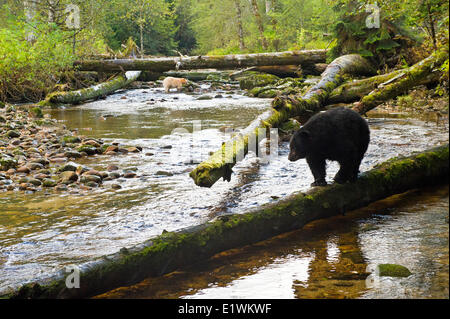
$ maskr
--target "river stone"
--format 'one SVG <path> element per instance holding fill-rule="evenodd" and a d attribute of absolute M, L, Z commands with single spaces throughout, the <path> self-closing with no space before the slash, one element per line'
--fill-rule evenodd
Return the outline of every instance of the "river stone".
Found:
<path fill-rule="evenodd" d="M 64 136 L 61 140 L 61 142 L 63 142 L 67 144 L 73 144 L 80 143 L 81 141 L 81 139 L 79 137 L 75 136 Z"/>
<path fill-rule="evenodd" d="M 29 163 L 26 165 L 30 170 L 34 171 L 35 170 L 43 169 L 44 167 L 45 166 L 39 163 L 37 163 L 31 162 L 33 163 Z"/>
<path fill-rule="evenodd" d="M 124 174 L 124 178 L 129 178 L 127 179 L 134 178 L 136 177 L 136 173 L 134 172 L 127 172 Z"/>
<path fill-rule="evenodd" d="M 136 147 L 129 147 L 131 148 L 127 148 L 127 151 L 131 153 L 138 153 L 141 151 Z"/>
<path fill-rule="evenodd" d="M 42 182 L 38 179 L 31 178 L 28 180 L 28 184 L 29 183 L 35 186 L 41 186 L 42 184 Z"/>
<path fill-rule="evenodd" d="M 173 176 L 174 174 L 170 172 L 164 171 L 159 171 L 154 175 L 163 176 Z"/>
<path fill-rule="evenodd" d="M 72 150 L 74 151 L 66 151 L 64 154 L 65 157 L 72 158 L 81 158 L 82 156 L 83 155 L 79 152 Z"/>
<path fill-rule="evenodd" d="M 379 272 L 379 276 L 396 277 L 408 277 L 412 274 L 409 269 L 401 265 L 393 264 L 379 264 L 377 267 Z"/>
<path fill-rule="evenodd" d="M 112 146 L 107 147 L 105 151 L 103 152 L 106 153 L 113 152 L 117 152 L 119 148 L 119 147 L 115 145 L 110 145 Z"/>
<path fill-rule="evenodd" d="M 203 96 L 199 96 L 199 97 L 195 99 L 198 100 L 212 100 L 213 98 L 212 96 L 208 95 L 201 95 Z"/>
<path fill-rule="evenodd" d="M 101 177 L 103 176 L 102 173 L 96 170 L 90 169 L 92 170 L 86 171 L 88 172 L 83 173 L 83 176 L 95 175 L 96 176 Z"/>
<path fill-rule="evenodd" d="M 31 170 L 29 167 L 25 166 L 23 166 L 19 167 L 16 171 L 18 173 L 23 173 L 28 174 L 32 171 Z"/>
<path fill-rule="evenodd" d="M 7 155 L 0 155 L 0 170 L 2 170 L 6 171 L 12 168 L 16 168 L 18 165 L 18 161 L 13 158 Z"/>
<path fill-rule="evenodd" d="M 66 183 L 70 183 L 78 181 L 78 175 L 73 171 L 66 171 L 60 174 L 61 179 L 61 183 L 66 184 Z"/>
<path fill-rule="evenodd" d="M 66 172 L 70 171 L 71 172 L 75 172 L 77 169 L 77 164 L 75 163 L 69 162 L 71 163 L 68 163 L 62 166 L 59 170 L 59 172 Z"/>
<path fill-rule="evenodd" d="M 53 157 L 48 160 L 52 163 L 64 163 L 68 161 L 68 158 L 66 157 Z"/>
<path fill-rule="evenodd" d="M 77 151 L 81 153 L 85 152 L 88 155 L 94 155 L 98 153 L 97 148 L 87 145 L 83 145 L 79 147 L 78 146 Z"/>
<path fill-rule="evenodd" d="M 53 187 L 57 185 L 56 181 L 55 181 L 51 179 L 45 179 L 42 181 L 42 185 L 45 187 Z"/>
<path fill-rule="evenodd" d="M 50 164 L 50 163 L 47 159 L 43 158 L 36 158 L 38 159 L 34 159 L 33 158 L 32 163 L 38 163 L 44 166 L 46 166 Z"/>
<path fill-rule="evenodd" d="M 86 183 L 86 186 L 93 188 L 95 188 L 99 186 L 98 183 L 97 183 L 93 181 L 90 181 Z"/>
<path fill-rule="evenodd" d="M 119 168 L 117 165 L 111 164 L 107 166 L 107 170 L 110 172 L 117 171 Z"/>
<path fill-rule="evenodd" d="M 69 188 L 65 185 L 62 184 L 58 185 L 55 187 L 56 192 L 57 191 L 67 191 L 68 189 Z"/>
<path fill-rule="evenodd" d="M 122 189 L 122 186 L 118 184 L 113 184 L 112 183 L 111 188 L 116 190 L 121 189 Z"/>
<path fill-rule="evenodd" d="M 43 180 L 47 178 L 49 178 L 49 174 L 48 174 L 38 173 L 40 174 L 36 174 L 34 177 L 34 178 L 39 180 Z"/>
<path fill-rule="evenodd" d="M 18 132 L 14 130 L 11 130 L 7 132 L 6 135 L 7 136 L 10 138 L 16 138 L 20 137 L 21 134 Z"/>
<path fill-rule="evenodd" d="M 87 140 L 83 142 L 83 145 L 89 145 L 94 147 L 97 148 L 101 147 L 101 144 L 98 142 L 94 140 L 90 139 L 91 140 Z"/>
<path fill-rule="evenodd" d="M 122 175 L 118 172 L 111 172 L 109 175 L 109 177 L 113 179 L 117 179 L 121 177 Z"/>
<path fill-rule="evenodd" d="M 97 184 L 100 184 L 102 182 L 102 178 L 96 175 L 83 175 L 80 180 L 83 183 L 89 186 L 88 184 L 89 182 L 93 182 Z"/>
<path fill-rule="evenodd" d="M 12 145 L 17 146 L 17 145 L 21 144 L 21 140 L 17 138 L 15 138 L 11 140 L 9 144 Z"/>

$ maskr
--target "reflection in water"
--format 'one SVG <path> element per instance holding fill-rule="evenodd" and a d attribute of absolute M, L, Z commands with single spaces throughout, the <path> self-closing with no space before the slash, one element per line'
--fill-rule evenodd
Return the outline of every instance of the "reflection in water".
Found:
<path fill-rule="evenodd" d="M 305 160 L 294 163 L 287 161 L 288 143 L 281 143 L 278 157 L 267 164 L 260 163 L 252 154 L 234 168 L 235 173 L 230 183 L 218 182 L 211 189 L 197 188 L 187 174 L 196 167 L 189 160 L 199 161 L 220 146 L 228 138 L 219 130 L 224 127 L 244 127 L 270 106 L 270 100 L 255 99 L 234 95 L 230 98 L 196 101 L 193 96 L 182 94 L 165 95 L 155 90 L 135 90 L 126 92 L 127 99 L 122 99 L 125 93 L 119 93 L 102 100 L 63 110 L 52 110 L 51 115 L 73 130 L 78 127 L 80 134 L 104 139 L 108 142 L 117 141 L 124 145 L 143 146 L 143 153 L 115 156 L 100 156 L 77 162 L 103 172 L 110 163 L 125 169 L 135 169 L 139 178 L 118 180 L 123 189 L 111 191 L 111 182 L 105 182 L 103 187 L 90 192 L 74 190 L 64 195 L 51 191 L 32 194 L 0 192 L 0 291 L 27 281 L 49 276 L 69 264 L 81 264 L 142 242 L 167 230 L 171 231 L 202 223 L 218 215 L 230 213 L 241 213 L 265 203 L 273 202 L 296 191 L 304 191 L 310 188 L 312 177 Z M 389 158 L 448 142 L 448 131 L 446 127 L 428 125 L 418 120 L 377 117 L 368 119 L 372 130 L 372 142 L 360 169 L 364 171 Z M 325 256 L 332 262 L 345 254 L 337 251 L 342 239 L 332 237 L 323 244 Z M 327 177 L 330 181 L 338 169 L 337 163 L 330 163 Z M 202 130 L 191 134 L 193 122 L 202 120 Z M 309 251 L 303 258 L 312 258 L 322 252 Z M 188 132 L 171 134 L 173 128 L 186 128 Z M 201 146 L 191 153 L 191 147 L 194 141 Z M 174 176 L 160 176 L 159 171 L 170 172 Z M 305 278 L 300 273 L 291 278 Z M 168 101 L 159 102 L 163 98 Z"/>
<path fill-rule="evenodd" d="M 245 298 L 249 299 L 278 298 L 449 298 L 448 223 L 449 187 L 444 186 L 431 189 L 413 191 L 377 202 L 365 208 L 351 212 L 345 216 L 338 216 L 308 224 L 302 229 L 252 245 L 218 254 L 209 260 L 161 277 L 149 278 L 134 286 L 117 289 L 96 298 Z M 371 264 L 398 263 L 411 269 L 413 275 L 407 278 L 377 277 L 372 284 L 367 279 L 369 275 L 366 271 Z"/>

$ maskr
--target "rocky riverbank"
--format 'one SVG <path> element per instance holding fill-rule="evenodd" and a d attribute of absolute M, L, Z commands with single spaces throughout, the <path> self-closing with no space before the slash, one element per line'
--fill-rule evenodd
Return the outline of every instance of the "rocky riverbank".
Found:
<path fill-rule="evenodd" d="M 101 140 L 86 137 L 79 135 L 76 130 L 69 130 L 64 126 L 58 125 L 57 121 L 43 115 L 42 110 L 38 107 L 6 105 L 0 105 L 0 191 L 16 191 L 33 192 L 46 190 L 67 191 L 76 189 L 89 190 L 102 186 L 104 181 L 111 181 L 121 178 L 134 178 L 138 175 L 133 171 L 124 171 L 113 165 L 109 165 L 106 171 L 99 172 L 77 163 L 77 161 L 87 157 L 96 156 L 113 156 L 143 152 L 141 147 L 127 147 L 116 143 L 108 144 Z M 120 189 L 120 184 L 110 183 L 109 188 Z"/>

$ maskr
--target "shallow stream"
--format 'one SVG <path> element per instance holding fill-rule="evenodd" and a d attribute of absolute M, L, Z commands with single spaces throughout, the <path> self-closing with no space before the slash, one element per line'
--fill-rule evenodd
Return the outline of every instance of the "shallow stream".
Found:
<path fill-rule="evenodd" d="M 213 92 L 212 96 L 223 95 L 211 100 L 196 100 L 196 96 L 180 93 L 164 94 L 161 89 L 138 89 L 119 92 L 105 99 L 70 108 L 49 111 L 52 116 L 71 129 L 78 129 L 80 135 L 101 138 L 107 142 L 119 142 L 126 145 L 144 147 L 141 153 L 116 156 L 100 156 L 77 162 L 103 172 L 109 164 L 116 164 L 122 169 L 135 169 L 139 178 L 118 180 L 123 189 L 113 191 L 107 181 L 104 186 L 93 191 L 74 190 L 69 193 L 39 192 L 29 194 L 8 192 L 0 193 L 0 293 L 29 281 L 50 276 L 69 264 L 81 264 L 142 242 L 167 230 L 171 231 L 202 223 L 222 214 L 245 212 L 264 203 L 273 202 L 296 191 L 309 189 L 313 178 L 305 161 L 294 163 L 287 161 L 288 143 L 282 143 L 277 157 L 271 159 L 269 163 L 261 163 L 254 155 L 235 166 L 231 183 L 220 181 L 210 189 L 198 188 L 189 177 L 189 172 L 212 151 L 216 150 L 229 137 L 223 132 L 226 127 L 244 128 L 270 106 L 270 100 L 244 97 L 240 92 Z M 394 156 L 405 155 L 448 142 L 448 124 L 439 124 L 420 120 L 373 113 L 369 119 L 373 139 L 360 169 L 364 171 Z M 282 256 L 273 260 L 275 266 L 269 272 L 283 276 L 282 267 L 304 267 L 316 257 L 307 252 L 301 259 Z M 378 259 L 376 246 L 371 236 L 362 237 L 366 246 L 375 245 L 366 255 Z M 337 164 L 329 163 L 327 179 L 331 181 L 338 168 Z M 417 218 L 410 221 L 413 229 L 423 229 L 423 220 Z M 293 277 L 302 283 L 307 273 L 298 273 Z M 332 237 L 326 245 L 338 245 Z M 448 192 L 447 199 L 440 203 L 448 208 Z M 448 224 L 445 224 L 447 233 L 447 255 L 448 251 Z"/>

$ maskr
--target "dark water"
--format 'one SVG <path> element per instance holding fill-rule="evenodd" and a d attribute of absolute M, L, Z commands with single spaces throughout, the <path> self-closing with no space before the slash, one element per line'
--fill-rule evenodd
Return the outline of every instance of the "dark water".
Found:
<path fill-rule="evenodd" d="M 334 298 L 449 298 L 449 227 L 448 223 L 449 191 L 448 185 L 437 188 L 418 190 L 392 197 L 346 215 L 314 222 L 299 230 L 256 244 L 218 254 L 209 260 L 180 271 L 156 278 L 150 278 L 134 286 L 117 289 L 96 298 L 188 298 L 224 299 L 235 298 L 249 299 Z M 384 263 L 394 263 L 408 267 L 413 274 L 407 278 L 380 277 L 367 274 L 378 265 Z"/>
<path fill-rule="evenodd" d="M 120 181 L 122 189 L 114 192 L 107 181 L 102 188 L 92 191 L 74 191 L 68 194 L 38 192 L 34 194 L 0 192 L 0 292 L 31 280 L 47 277 L 69 264 L 81 264 L 142 242 L 166 230 L 170 231 L 202 223 L 222 213 L 240 213 L 300 190 L 307 190 L 313 179 L 305 161 L 294 163 L 287 161 L 288 143 L 281 144 L 278 156 L 265 165 L 254 156 L 249 156 L 235 167 L 232 183 L 218 182 L 210 189 L 198 188 L 189 177 L 188 173 L 202 160 L 229 138 L 223 131 L 224 127 L 244 128 L 270 105 L 270 100 L 255 99 L 220 92 L 224 98 L 196 102 L 194 96 L 179 94 L 166 95 L 155 89 L 121 92 L 103 100 L 63 110 L 53 110 L 51 115 L 69 128 L 79 130 L 80 134 L 104 139 L 108 142 L 117 141 L 122 144 L 143 146 L 143 153 L 112 157 L 100 156 L 79 162 L 94 169 L 105 170 L 108 164 L 116 164 L 123 169 L 136 168 L 139 178 Z M 415 119 L 387 118 L 382 114 L 369 119 L 372 131 L 372 142 L 361 169 L 368 170 L 374 165 L 394 156 L 419 151 L 448 142 L 448 126 L 429 123 Z M 338 168 L 337 164 L 329 164 L 327 179 L 331 180 Z M 157 176 L 158 171 L 171 172 L 173 176 Z"/>

